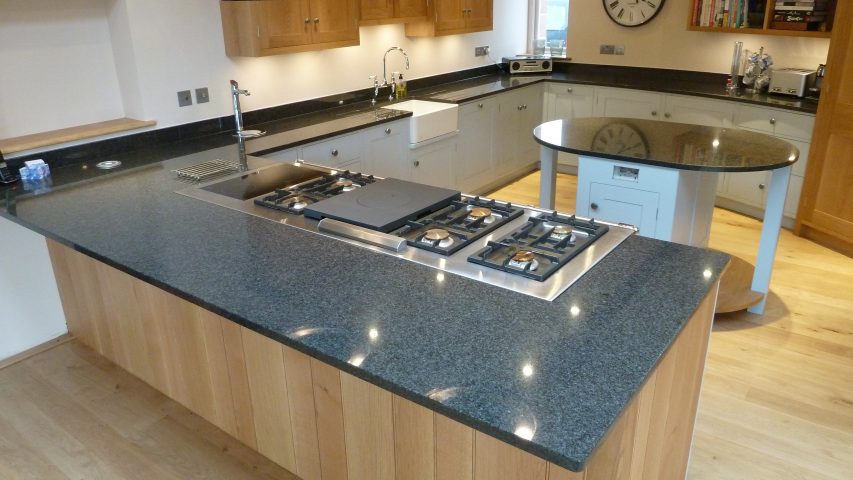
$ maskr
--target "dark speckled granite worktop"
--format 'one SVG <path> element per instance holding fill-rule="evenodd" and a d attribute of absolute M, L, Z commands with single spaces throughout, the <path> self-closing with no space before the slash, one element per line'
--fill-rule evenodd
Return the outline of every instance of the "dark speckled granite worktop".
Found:
<path fill-rule="evenodd" d="M 176 180 L 170 170 L 214 158 L 236 158 L 239 149 L 233 145 L 176 156 L 133 166 L 118 172 L 96 175 L 74 166 L 74 175 L 57 168 L 54 174 L 62 184 L 39 196 L 8 189 L 2 194 L 3 215 L 87 254 L 237 322 L 414 401 L 567 468 L 579 470 L 684 325 L 729 260 L 724 254 L 633 236 L 552 303 L 452 275 L 436 276 L 436 270 L 173 193 L 187 185 Z M 536 428 L 532 441 L 522 440 L 513 433 L 520 425 Z M 347 362 L 355 356 L 365 357 L 358 368 Z M 522 375 L 523 365 L 533 366 L 533 376 Z M 305 328 L 318 329 L 314 335 L 297 336 Z M 379 333 L 374 341 L 367 333 L 373 328 Z"/>
<path fill-rule="evenodd" d="M 766 134 L 741 129 L 704 126 L 663 121 L 605 117 L 594 117 L 566 120 L 555 120 L 541 124 L 534 129 L 533 135 L 537 142 L 555 150 L 644 164 L 687 170 L 723 172 L 745 172 L 770 170 L 789 166 L 798 160 L 799 150 L 788 142 Z"/>
<path fill-rule="evenodd" d="M 21 184 L 0 188 L 0 214 L 197 304 L 393 392 L 567 468 L 579 471 L 728 263 L 727 255 L 636 236 L 630 238 L 552 303 L 452 275 L 437 276 L 433 269 L 173 193 L 187 185 L 176 180 L 170 170 L 217 158 L 237 160 L 240 151 L 229 133 L 218 134 L 159 143 L 154 136 L 112 145 L 54 165 L 52 182 L 24 189 Z M 261 124 L 270 135 L 246 142 L 246 152 L 262 154 L 408 116 L 377 117 L 367 101 Z M 413 97 L 442 96 L 445 101 L 465 101 L 546 79 L 582 83 L 602 80 L 564 72 L 549 76 L 513 77 L 495 74 L 414 90 Z M 106 158 L 123 160 L 122 168 L 105 173 L 92 167 L 94 161 Z M 513 434 L 521 426 L 535 427 L 531 442 Z M 358 368 L 347 362 L 357 355 L 365 358 Z M 532 366 L 532 376 L 522 375 L 524 365 Z M 299 336 L 306 328 L 317 329 L 313 335 Z"/>

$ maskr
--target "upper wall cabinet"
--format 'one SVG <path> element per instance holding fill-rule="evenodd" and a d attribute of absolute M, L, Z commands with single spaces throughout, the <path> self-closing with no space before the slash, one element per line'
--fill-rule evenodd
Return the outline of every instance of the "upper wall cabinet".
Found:
<path fill-rule="evenodd" d="M 493 30 L 493 0 L 431 0 L 429 4 L 427 21 L 415 23 L 407 23 L 405 30 L 408 37 L 427 37 Z"/>
<path fill-rule="evenodd" d="M 358 18 L 359 5 L 357 0 L 228 0 L 220 2 L 226 54 L 230 56 L 249 56 L 253 57 L 294 52 L 359 45 Z"/>
<path fill-rule="evenodd" d="M 361 13 L 360 20 L 360 25 L 377 25 L 395 23 L 425 22 L 427 18 L 428 7 L 427 0 L 360 0 Z"/>

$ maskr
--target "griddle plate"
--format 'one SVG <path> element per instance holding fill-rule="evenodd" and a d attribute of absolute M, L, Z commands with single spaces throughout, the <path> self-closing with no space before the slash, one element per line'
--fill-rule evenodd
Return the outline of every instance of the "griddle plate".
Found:
<path fill-rule="evenodd" d="M 316 219 L 330 218 L 386 233 L 403 226 L 407 220 L 413 220 L 424 214 L 440 209 L 461 198 L 459 191 L 425 185 L 392 178 L 388 178 L 321 201 L 310 205 L 303 211 L 306 217 Z"/>

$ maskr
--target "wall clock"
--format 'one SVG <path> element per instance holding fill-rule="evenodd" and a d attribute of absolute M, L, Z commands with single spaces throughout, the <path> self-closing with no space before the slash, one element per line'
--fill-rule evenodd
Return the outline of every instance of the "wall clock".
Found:
<path fill-rule="evenodd" d="M 634 127 L 628 124 L 620 122 L 615 122 L 603 126 L 594 136 L 591 148 L 592 151 L 615 155 L 645 159 L 649 157 L 649 147 L 644 135 Z"/>
<path fill-rule="evenodd" d="M 666 0 L 602 0 L 604 8 L 611 20 L 622 26 L 631 27 L 635 27 L 645 24 L 650 21 L 659 13 L 663 6 Z"/>

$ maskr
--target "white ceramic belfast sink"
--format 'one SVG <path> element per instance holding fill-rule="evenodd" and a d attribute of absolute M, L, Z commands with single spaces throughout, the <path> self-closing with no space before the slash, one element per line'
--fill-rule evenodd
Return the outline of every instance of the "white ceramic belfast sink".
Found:
<path fill-rule="evenodd" d="M 407 111 L 414 113 L 409 122 L 410 147 L 416 146 L 433 139 L 458 132 L 458 105 L 454 104 L 419 100 L 410 100 L 383 107 L 389 109 Z"/>

